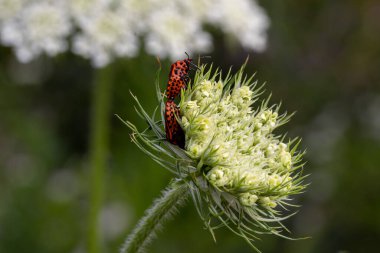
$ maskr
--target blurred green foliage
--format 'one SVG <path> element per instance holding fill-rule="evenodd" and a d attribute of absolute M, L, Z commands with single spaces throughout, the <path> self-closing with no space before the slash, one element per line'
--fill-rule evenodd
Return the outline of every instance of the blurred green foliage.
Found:
<path fill-rule="evenodd" d="M 256 245 L 265 252 L 375 252 L 380 238 L 380 183 L 380 2 L 375 0 L 355 1 L 283 1 L 261 1 L 271 19 L 268 50 L 261 54 L 251 54 L 247 71 L 255 74 L 260 82 L 267 81 L 266 89 L 272 93 L 273 102 L 282 101 L 284 110 L 298 112 L 282 130 L 303 138 L 303 146 L 307 151 L 305 173 L 311 173 L 309 190 L 294 202 L 302 205 L 299 213 L 285 222 L 293 232 L 294 237 L 312 236 L 309 240 L 291 241 L 266 235 Z M 91 100 L 96 74 L 87 61 L 68 54 L 52 59 L 42 58 L 28 65 L 17 64 L 9 48 L 0 48 L 0 252 L 85 252 L 86 231 L 89 201 L 89 149 L 89 134 L 93 126 L 90 118 Z M 115 252 L 151 202 L 170 181 L 172 175 L 145 157 L 130 141 L 128 129 L 113 115 L 118 114 L 141 127 L 145 127 L 136 114 L 129 91 L 137 95 L 149 112 L 155 108 L 154 78 L 159 65 L 155 59 L 142 53 L 137 58 L 120 60 L 111 65 L 112 83 L 110 150 L 107 156 L 104 201 L 100 223 L 105 252 Z M 205 230 L 190 201 L 173 221 L 169 222 L 150 247 L 149 252 L 252 252 L 247 244 L 226 230 L 218 231 L 216 244 Z M 217 31 L 213 31 L 215 43 L 212 61 L 226 70 L 231 64 L 237 68 L 245 59 L 248 53 Z M 164 90 L 170 62 L 162 61 L 161 83 Z"/>

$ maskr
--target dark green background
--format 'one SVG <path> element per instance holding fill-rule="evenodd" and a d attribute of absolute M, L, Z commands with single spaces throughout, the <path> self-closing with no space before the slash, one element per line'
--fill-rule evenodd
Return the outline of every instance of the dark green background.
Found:
<path fill-rule="evenodd" d="M 307 1 L 261 1 L 271 20 L 267 52 L 260 54 L 244 51 L 238 44 L 217 30 L 212 30 L 216 49 L 210 54 L 213 62 L 226 70 L 231 64 L 237 68 L 250 53 L 247 73 L 255 73 L 260 82 L 266 81 L 267 94 L 272 93 L 274 103 L 282 101 L 284 110 L 298 112 L 282 130 L 293 137 L 299 136 L 303 139 L 302 148 L 307 149 L 305 173 L 312 173 L 308 180 L 311 184 L 305 194 L 296 198 L 294 202 L 302 205 L 298 214 L 285 222 L 294 237 L 312 237 L 302 241 L 290 241 L 272 236 L 265 236 L 256 245 L 265 252 L 377 252 L 380 233 L 380 2 L 375 0 Z M 91 120 L 92 92 L 101 72 L 91 68 L 88 62 L 68 53 L 53 59 L 42 58 L 26 66 L 17 63 L 10 49 L 2 47 L 0 51 L 0 252 L 85 252 L 89 186 L 89 134 L 94 125 Z M 141 52 L 138 58 L 115 61 L 106 71 L 112 92 L 112 103 L 109 115 L 110 128 L 110 149 L 107 155 L 104 202 L 105 210 L 116 210 L 103 228 L 104 252 L 116 252 L 125 237 L 171 178 L 171 174 L 151 161 L 130 142 L 128 130 L 113 114 L 119 115 L 143 127 L 134 110 L 129 90 L 136 94 L 150 112 L 155 106 L 154 80 L 158 65 L 155 58 Z M 247 244 L 225 229 L 217 230 L 217 244 L 203 227 L 190 200 L 174 220 L 170 221 L 150 247 L 148 252 L 252 252 Z M 170 62 L 165 60 L 162 64 L 162 88 L 164 88 Z M 109 231 L 119 224 L 124 228 L 113 233 Z"/>

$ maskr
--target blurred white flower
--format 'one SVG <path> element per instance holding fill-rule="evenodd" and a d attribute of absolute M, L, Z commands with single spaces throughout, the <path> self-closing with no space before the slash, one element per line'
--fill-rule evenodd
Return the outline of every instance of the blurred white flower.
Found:
<path fill-rule="evenodd" d="M 1 37 L 3 44 L 15 47 L 15 51 L 18 59 L 22 62 L 28 62 L 42 53 L 46 53 L 50 56 L 54 56 L 59 53 L 66 51 L 68 44 L 64 37 L 68 36 L 71 30 L 71 25 L 67 10 L 63 1 L 37 1 L 27 5 L 13 17 L 5 21 L 3 24 L 1 32 Z"/>
<path fill-rule="evenodd" d="M 69 0 L 69 10 L 74 20 L 80 22 L 81 18 L 82 18 L 86 17 L 89 13 L 95 9 L 99 9 L 99 7 L 104 3 L 100 0 Z"/>
<path fill-rule="evenodd" d="M 200 20 L 196 19 L 192 16 L 186 16 L 186 13 L 183 13 L 179 7 L 169 5 L 159 11 L 152 13 L 149 17 L 148 23 L 149 29 L 146 38 L 146 48 L 149 53 L 163 57 L 169 56 L 172 59 L 176 59 L 184 54 L 185 51 L 198 52 L 203 52 L 208 51 L 211 47 L 211 36 L 202 30 L 201 24 Z"/>
<path fill-rule="evenodd" d="M 121 12 L 125 13 L 132 25 L 134 30 L 137 34 L 142 35 L 147 31 L 148 27 L 148 20 L 150 15 L 161 10 L 167 3 L 168 5 L 168 0 L 121 0 L 119 8 Z"/>
<path fill-rule="evenodd" d="M 22 6 L 24 1 L 22 0 L 0 0 L 0 22 L 3 20 L 10 18 L 12 18 L 20 10 Z"/>
<path fill-rule="evenodd" d="M 234 1 L 222 0 L 196 0 L 192 1 L 166 0 L 61 0 L 36 0 L 32 1 L 20 0 L 0 0 L 0 31 L 2 44 L 13 47 L 18 59 L 23 63 L 31 60 L 43 53 L 53 56 L 68 49 L 67 37 L 72 32 L 72 46 L 71 50 L 75 53 L 91 60 L 95 67 L 102 67 L 119 57 L 134 57 L 138 52 L 140 39 L 145 40 L 144 44 L 147 52 L 164 58 L 168 57 L 174 60 L 183 56 L 184 52 L 195 53 L 209 52 L 212 48 L 212 36 L 204 30 L 204 24 L 212 25 L 218 28 L 223 32 L 236 38 L 244 48 L 259 51 L 265 50 L 266 44 L 266 31 L 269 25 L 269 20 L 262 8 L 258 6 L 255 0 L 238 0 Z"/>
<path fill-rule="evenodd" d="M 129 224 L 131 216 L 130 208 L 123 203 L 114 202 L 108 204 L 102 209 L 100 217 L 100 223 L 101 231 L 106 240 L 112 240 L 118 237 L 124 230 Z"/>
<path fill-rule="evenodd" d="M 181 4 L 181 8 L 182 8 L 188 11 L 187 15 L 191 15 L 200 20 L 207 20 L 208 15 L 209 15 L 214 12 L 214 9 L 213 9 L 215 5 L 218 5 L 219 1 L 217 0 L 193 0 L 191 1 L 183 1 Z"/>
<path fill-rule="evenodd" d="M 81 184 L 79 175 L 74 170 L 70 169 L 63 169 L 55 171 L 50 177 L 46 185 L 46 195 L 51 201 L 64 203 L 66 202 L 73 201 L 73 199 L 77 197 L 81 190 Z"/>
<path fill-rule="evenodd" d="M 99 10 L 93 11 L 91 15 L 81 19 L 80 24 L 81 31 L 74 37 L 73 46 L 73 51 L 78 54 L 91 59 L 94 66 L 97 67 L 102 67 L 108 64 L 112 60 L 113 56 L 123 57 L 124 56 L 134 56 L 137 54 L 138 46 L 138 39 L 132 31 L 127 18 L 125 18 L 125 14 L 119 11 L 112 11 L 111 9 Z"/>
<path fill-rule="evenodd" d="M 237 1 L 223 0 L 218 1 L 214 1 L 214 4 L 211 8 L 211 10 L 208 14 L 208 19 L 213 23 L 219 26 L 225 33 L 234 35 L 241 43 L 246 48 L 258 51 L 263 51 L 266 47 L 266 31 L 269 26 L 269 19 L 266 15 L 265 11 L 254 1 L 250 0 L 241 0 Z"/>

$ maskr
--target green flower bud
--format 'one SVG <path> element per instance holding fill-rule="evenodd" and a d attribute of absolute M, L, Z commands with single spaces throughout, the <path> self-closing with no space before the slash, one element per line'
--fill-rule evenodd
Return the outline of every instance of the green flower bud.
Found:
<path fill-rule="evenodd" d="M 231 183 L 231 175 L 230 170 L 229 170 L 226 168 L 218 166 L 213 168 L 207 173 L 207 177 L 210 183 L 214 185 L 214 186 L 221 187 L 225 186 Z"/>
<path fill-rule="evenodd" d="M 239 199 L 240 203 L 245 206 L 251 206 L 255 204 L 258 199 L 258 196 L 254 194 L 247 192 L 246 193 L 240 194 Z"/>
<path fill-rule="evenodd" d="M 269 197 L 263 197 L 259 199 L 259 202 L 261 206 L 268 208 L 275 208 L 277 205 L 278 204 Z"/>

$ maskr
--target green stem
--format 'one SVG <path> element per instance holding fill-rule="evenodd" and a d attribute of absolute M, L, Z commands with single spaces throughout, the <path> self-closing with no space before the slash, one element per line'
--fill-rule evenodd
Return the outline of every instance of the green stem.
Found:
<path fill-rule="evenodd" d="M 145 216 L 142 218 L 140 220 L 132 232 L 127 238 L 120 252 L 123 253 L 131 253 L 142 252 L 144 248 L 152 239 L 155 235 L 156 230 L 161 227 L 166 220 L 170 219 L 177 209 L 184 201 L 188 196 L 189 191 L 187 185 L 183 183 L 173 183 L 163 191 L 162 196 L 155 201 L 151 208 L 147 210 Z"/>
<path fill-rule="evenodd" d="M 98 71 L 93 89 L 93 104 L 90 127 L 91 129 L 89 153 L 90 152 L 89 162 L 90 164 L 89 178 L 90 182 L 90 198 L 87 246 L 87 252 L 92 253 L 98 253 L 102 252 L 102 245 L 99 230 L 99 214 L 102 206 L 104 191 L 104 182 L 106 163 L 109 147 L 108 139 L 109 137 L 109 125 L 110 127 L 109 114 L 112 97 L 111 95 L 112 79 L 112 72 L 109 66 Z"/>

